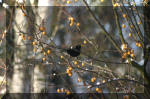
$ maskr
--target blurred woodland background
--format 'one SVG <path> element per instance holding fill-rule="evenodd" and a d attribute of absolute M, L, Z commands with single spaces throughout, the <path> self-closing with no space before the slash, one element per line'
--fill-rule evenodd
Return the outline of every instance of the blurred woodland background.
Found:
<path fill-rule="evenodd" d="M 56 99 L 54 98 L 83 99 L 150 99 L 150 75 L 150 57 L 149 59 L 150 51 L 150 13 L 149 15 L 150 8 L 148 0 L 81 0 L 3 0 L 3 5 L 1 2 L 0 13 L 0 93 L 2 98 L 4 94 L 8 96 L 6 93 L 15 93 L 9 95 L 9 98 L 14 99 L 21 99 L 23 95 L 19 95 L 16 93 L 50 93 L 45 98 L 49 98 Z M 79 56 L 73 57 L 66 53 L 66 49 L 77 46 L 75 45 L 81 45 L 81 51 Z M 31 95 L 28 96 L 34 99 L 41 98 L 37 95 Z"/>

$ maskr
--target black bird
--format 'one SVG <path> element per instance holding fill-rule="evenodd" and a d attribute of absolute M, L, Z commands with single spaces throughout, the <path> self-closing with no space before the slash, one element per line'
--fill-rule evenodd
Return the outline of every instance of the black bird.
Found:
<path fill-rule="evenodd" d="M 75 57 L 79 56 L 81 51 L 81 45 L 77 45 L 74 47 L 70 47 L 72 48 L 67 49 L 67 52 L 70 56 Z"/>

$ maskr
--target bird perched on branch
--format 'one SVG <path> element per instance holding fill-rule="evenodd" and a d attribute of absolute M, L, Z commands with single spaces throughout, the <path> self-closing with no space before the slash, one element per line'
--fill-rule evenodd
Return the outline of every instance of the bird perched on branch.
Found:
<path fill-rule="evenodd" d="M 72 48 L 67 49 L 67 52 L 70 56 L 75 57 L 79 56 L 81 51 L 81 45 L 77 45 L 74 47 L 70 47 Z"/>
<path fill-rule="evenodd" d="M 65 48 L 53 46 L 49 47 L 53 49 L 54 47 L 55 51 L 61 52 L 59 51 L 64 52 L 73 57 L 76 57 L 80 55 L 81 51 L 81 45 L 79 43 L 78 45 L 69 47 L 70 48 Z M 57 49 L 57 50 L 56 51 L 56 49 Z"/>

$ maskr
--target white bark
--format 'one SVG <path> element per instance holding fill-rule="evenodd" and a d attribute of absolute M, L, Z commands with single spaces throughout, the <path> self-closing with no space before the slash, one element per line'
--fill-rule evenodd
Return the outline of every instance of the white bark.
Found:
<path fill-rule="evenodd" d="M 21 61 L 23 60 L 23 59 L 22 55 L 23 57 L 25 53 L 24 52 L 25 48 L 26 50 L 26 46 L 20 46 L 21 51 L 20 52 L 17 48 L 15 51 L 14 56 L 14 62 L 13 64 L 14 68 L 14 72 L 13 76 L 12 81 L 8 81 L 10 82 L 10 87 L 11 85 L 10 89 L 10 93 L 21 93 L 22 91 L 23 81 L 22 83 L 23 72 L 21 70 L 23 67 L 23 65 Z M 17 9 L 16 10 L 16 15 L 14 21 L 15 19 L 16 25 L 17 23 L 20 27 L 21 25 L 22 31 L 25 31 L 25 21 L 26 23 L 24 16 L 23 18 L 21 10 Z M 19 37 L 19 33 L 15 33 L 19 31 L 18 30 L 16 26 L 14 26 L 15 34 L 15 45 L 24 45 L 23 41 L 21 37 L 20 35 Z"/>
<path fill-rule="evenodd" d="M 15 33 L 19 31 L 16 25 L 14 25 L 15 35 L 15 45 L 22 45 L 24 46 L 20 46 L 19 49 L 16 49 L 14 55 L 14 62 L 13 64 L 14 68 L 14 72 L 13 76 L 12 81 L 9 81 L 10 89 L 10 93 L 24 93 L 29 91 L 31 89 L 27 88 L 24 90 L 23 88 L 27 87 L 25 86 L 29 87 L 31 82 L 23 82 L 23 78 L 26 76 L 24 72 L 23 74 L 24 69 L 23 71 L 24 68 L 25 70 L 24 66 L 29 66 L 24 64 L 23 63 L 23 59 L 28 57 L 32 55 L 27 55 L 30 53 L 26 45 L 24 45 L 24 41 L 20 35 L 19 37 L 19 33 Z M 38 7 L 39 5 L 38 12 L 39 14 L 41 18 L 42 19 L 38 19 L 40 17 L 37 17 L 37 22 L 35 23 L 40 24 L 41 24 L 42 20 L 44 19 L 46 23 L 44 25 L 46 29 L 46 32 L 49 33 L 51 25 L 51 21 L 52 9 L 53 8 L 48 6 L 53 6 L 53 0 L 39 0 Z M 46 79 L 43 73 L 39 70 L 38 66 L 35 66 L 34 70 L 34 74 L 29 72 L 33 77 L 32 81 L 33 83 L 33 91 L 31 92 L 37 93 L 41 92 L 41 89 L 45 88 L 45 82 L 38 80 L 42 78 L 45 79 Z M 27 29 L 27 23 L 25 17 L 23 15 L 22 11 L 20 9 L 16 9 L 16 15 L 14 19 L 16 23 L 15 24 L 18 24 L 22 31 L 27 32 L 26 27 Z M 27 5 L 29 4 L 34 5 L 34 0 L 25 0 Z M 19 0 L 20 4 L 22 1 L 23 0 Z M 48 83 L 46 86 L 48 87 Z M 34 10 L 36 10 L 35 8 Z"/>
<path fill-rule="evenodd" d="M 46 29 L 46 32 L 49 33 L 50 31 L 51 23 L 51 21 L 52 9 L 53 11 L 52 7 L 49 6 L 53 6 L 53 0 L 39 0 L 38 3 L 38 7 L 39 5 L 38 10 L 38 14 L 39 14 L 41 18 L 37 17 L 37 22 L 38 24 L 42 24 L 42 20 L 44 20 L 46 23 L 44 25 Z M 45 82 L 38 80 L 41 79 L 46 79 L 45 77 L 40 71 L 38 67 L 35 67 L 34 70 L 34 88 L 33 88 L 35 93 L 38 93 L 42 91 L 40 90 L 45 88 L 45 84 L 44 84 Z M 46 85 L 47 87 L 49 86 L 47 85 Z"/>

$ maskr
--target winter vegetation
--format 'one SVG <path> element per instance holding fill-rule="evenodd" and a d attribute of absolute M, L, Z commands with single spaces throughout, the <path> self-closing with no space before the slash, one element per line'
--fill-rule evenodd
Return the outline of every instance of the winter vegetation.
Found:
<path fill-rule="evenodd" d="M 150 44 L 150 1 L 146 0 L 0 0 L 0 79 L 0 98 L 8 97 L 8 99 L 21 99 L 24 95 L 32 99 L 42 98 L 41 94 L 47 99 L 115 99 L 150 99 Z"/>

